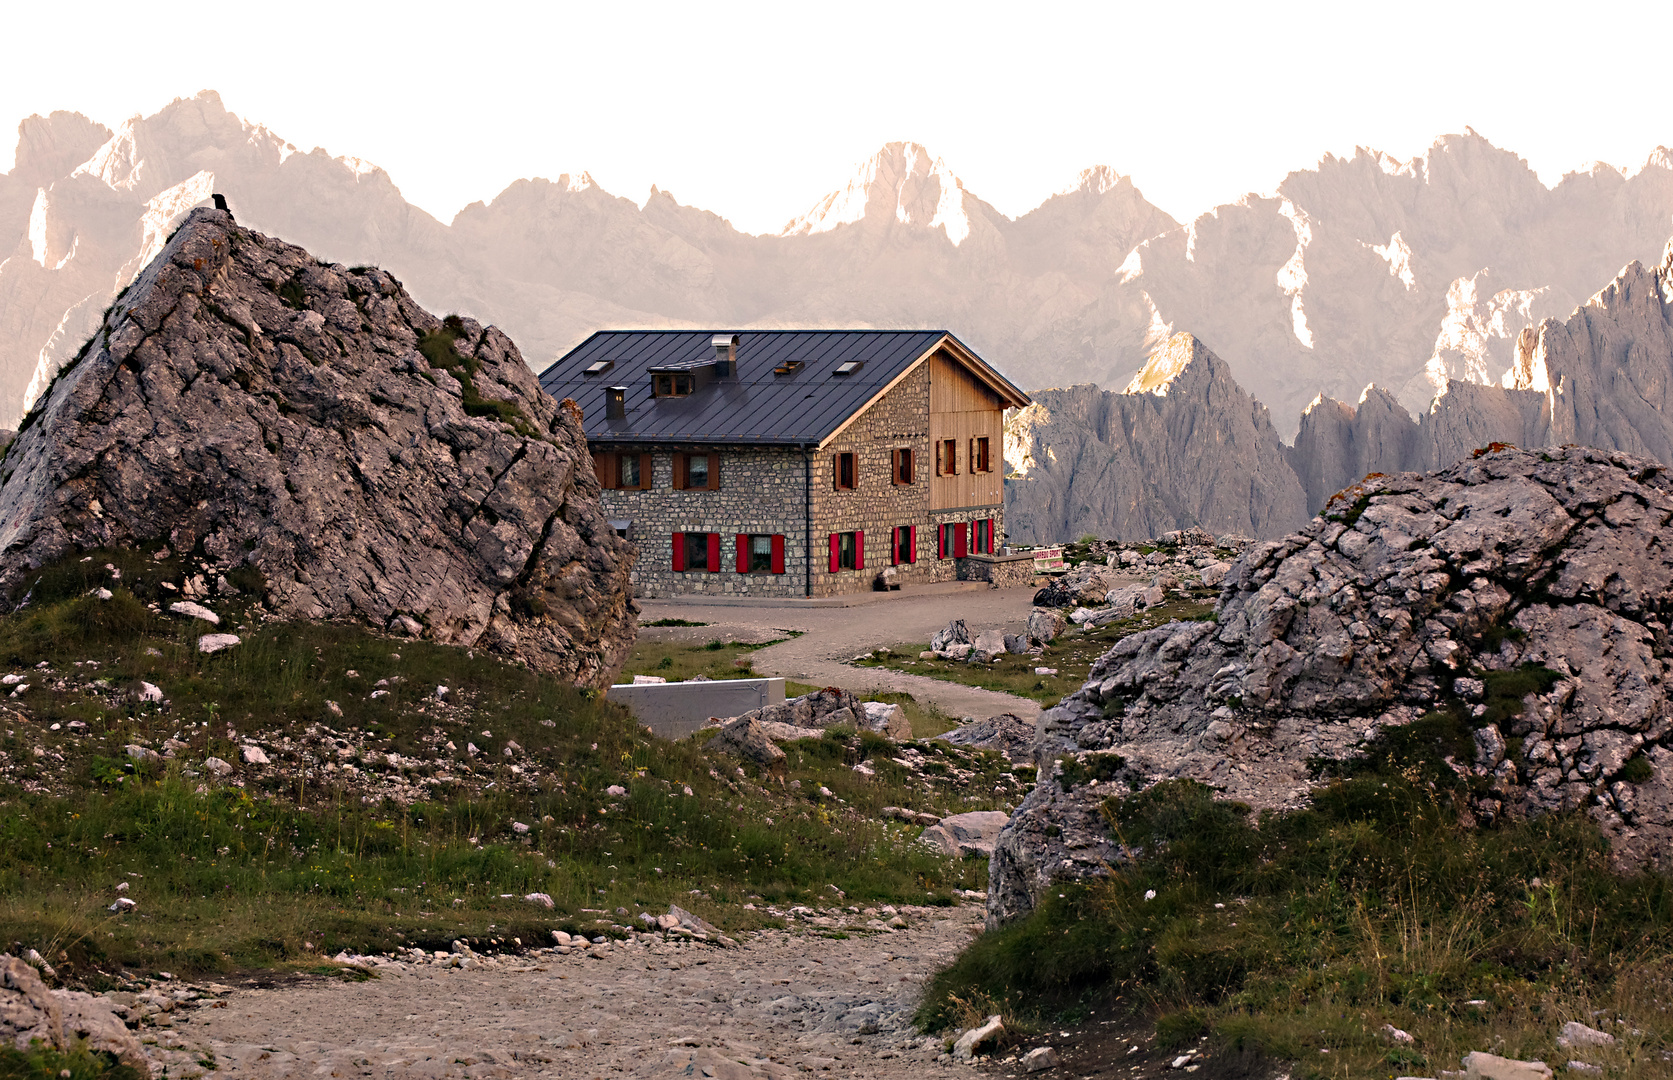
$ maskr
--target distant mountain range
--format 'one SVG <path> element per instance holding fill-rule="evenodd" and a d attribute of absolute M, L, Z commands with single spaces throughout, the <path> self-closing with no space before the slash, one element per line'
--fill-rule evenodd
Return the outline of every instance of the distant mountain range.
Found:
<path fill-rule="evenodd" d="M 1440 138 L 1427 153 L 1404 163 L 1367 149 L 1290 174 L 1271 196 L 1250 196 L 1181 224 L 1145 200 L 1130 179 L 1107 168 L 1087 169 L 1068 189 L 1013 220 L 969 192 L 945 163 L 915 143 L 891 143 L 775 236 L 750 235 L 655 188 L 644 206 L 603 191 L 586 175 L 519 181 L 444 224 L 406 202 L 383 170 L 359 160 L 303 151 L 231 112 L 208 90 L 111 131 L 73 112 L 23 120 L 15 166 L 0 182 L 0 346 L 0 424 L 12 423 L 96 324 L 101 310 L 160 247 L 176 219 L 215 190 L 227 195 L 240 222 L 348 264 L 377 264 L 395 273 L 426 307 L 464 313 L 505 328 L 538 369 L 599 327 L 931 326 L 949 328 L 1029 391 L 1082 384 L 1119 389 L 1180 331 L 1219 358 L 1226 378 L 1264 407 L 1281 441 L 1303 435 L 1302 413 L 1314 399 L 1356 402 L 1371 383 L 1385 389 L 1374 397 L 1422 414 L 1449 380 L 1488 387 L 1516 381 L 1516 339 L 1526 325 L 1570 311 L 1623 264 L 1655 261 L 1673 226 L 1673 153 L 1661 148 L 1633 172 L 1598 164 L 1548 189 L 1521 159 L 1472 132 Z"/>

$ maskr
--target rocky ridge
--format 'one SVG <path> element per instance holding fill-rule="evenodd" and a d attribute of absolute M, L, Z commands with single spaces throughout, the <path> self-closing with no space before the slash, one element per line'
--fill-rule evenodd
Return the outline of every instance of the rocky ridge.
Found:
<path fill-rule="evenodd" d="M 108 312 L 77 360 L 57 377 L 0 461 L 0 589 L 18 603 L 37 568 L 80 549 L 154 546 L 203 559 L 213 579 L 242 567 L 256 572 L 266 611 L 281 618 L 355 618 L 391 632 L 484 648 L 588 685 L 603 685 L 623 661 L 635 635 L 627 584 L 633 553 L 603 518 L 578 416 L 545 397 L 511 339 L 471 320 L 431 316 L 385 271 L 320 263 L 304 250 L 237 226 L 225 212 L 199 209 Z"/>
<path fill-rule="evenodd" d="M 1083 688 L 1043 714 L 1034 748 L 1042 779 L 1007 824 L 990 865 L 989 925 L 1024 915 L 1051 879 L 1096 876 L 1120 860 L 1097 809 L 1108 794 L 1174 777 L 1194 778 L 1258 809 L 1304 805 L 1315 776 L 1311 762 L 1355 757 L 1383 730 L 1426 718 L 1453 741 L 1452 767 L 1475 785 L 1470 811 L 1480 820 L 1582 807 L 1603 826 L 1621 866 L 1664 866 L 1673 825 L 1673 720 L 1667 712 L 1668 616 L 1673 607 L 1673 481 L 1656 461 L 1623 453 L 1570 447 L 1531 451 L 1496 446 L 1438 473 L 1370 477 L 1333 500 L 1324 513 L 1295 535 L 1252 547 L 1230 570 L 1211 621 L 1177 622 L 1129 636 L 1097 662 Z"/>

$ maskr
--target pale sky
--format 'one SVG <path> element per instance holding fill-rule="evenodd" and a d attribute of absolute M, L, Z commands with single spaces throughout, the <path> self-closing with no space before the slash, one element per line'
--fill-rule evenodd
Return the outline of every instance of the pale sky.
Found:
<path fill-rule="evenodd" d="M 944 159 L 969 190 L 1011 216 L 1026 212 L 1093 164 L 1129 174 L 1148 199 L 1182 220 L 1250 191 L 1271 191 L 1287 172 L 1365 144 L 1405 159 L 1466 124 L 1528 160 L 1548 184 L 1595 159 L 1633 168 L 1673 136 L 1665 89 L 1666 48 L 1673 37 L 1673 2 L 1623 0 L 1603 6 L 1519 2 L 1309 3 L 706 3 L 318 3 L 157 5 L 39 1 L 4 13 L 8 49 L 0 74 L 0 125 L 57 109 L 78 110 L 109 126 L 211 87 L 232 110 L 300 146 L 360 157 L 384 167 L 408 199 L 447 222 L 467 202 L 490 199 L 516 178 L 588 171 L 606 190 L 643 202 L 652 183 L 751 232 L 774 231 L 846 181 L 855 165 L 890 140 L 916 140 Z M 12 167 L 12 138 L 0 145 L 0 171 Z"/>

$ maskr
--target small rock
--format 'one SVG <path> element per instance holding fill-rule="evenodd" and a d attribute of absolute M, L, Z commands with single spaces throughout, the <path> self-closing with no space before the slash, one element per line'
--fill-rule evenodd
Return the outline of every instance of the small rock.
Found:
<path fill-rule="evenodd" d="M 139 701 L 153 703 L 160 702 L 165 698 L 159 686 L 141 680 L 140 686 Z"/>
<path fill-rule="evenodd" d="M 127 897 L 118 897 L 115 901 L 107 910 L 118 913 L 124 913 L 132 910 L 137 907 L 137 901 Z"/>
<path fill-rule="evenodd" d="M 1059 1059 L 1054 1050 L 1048 1045 L 1031 1050 L 1023 1056 L 1020 1062 L 1025 1072 L 1031 1073 L 1056 1067 L 1060 1064 Z"/>
<path fill-rule="evenodd" d="M 514 832 L 518 834 L 527 834 L 530 830 L 530 826 L 525 823 L 514 821 L 511 826 Z"/>
<path fill-rule="evenodd" d="M 1405 1045 L 1412 1045 L 1416 1040 L 1410 1033 L 1398 1028 L 1391 1024 L 1383 1024 L 1382 1033 L 1394 1042 Z"/>
<path fill-rule="evenodd" d="M 204 768 L 217 777 L 224 776 L 233 771 L 233 766 L 224 760 L 217 757 L 208 757 L 204 763 Z"/>
<path fill-rule="evenodd" d="M 1511 1059 L 1475 1050 L 1463 1058 L 1466 1080 L 1551 1080 L 1554 1071 L 1543 1062 Z"/>
<path fill-rule="evenodd" d="M 606 794 L 611 797 L 623 797 L 627 795 L 626 789 L 620 785 L 609 785 L 606 790 Z"/>
<path fill-rule="evenodd" d="M 1613 1035 L 1587 1026 L 1575 1021 L 1569 1021 L 1563 1025 L 1556 1039 L 1556 1043 L 1560 1048 L 1567 1049 L 1588 1046 L 1613 1046 L 1617 1040 Z"/>
<path fill-rule="evenodd" d="M 182 600 L 174 602 L 169 606 L 169 610 L 173 613 L 204 621 L 217 626 L 220 621 L 219 616 L 209 609 L 195 602 Z"/>
<path fill-rule="evenodd" d="M 547 909 L 552 909 L 555 905 L 552 897 L 548 894 L 541 892 L 534 892 L 523 896 L 523 901 L 533 904 L 537 904 Z"/>
<path fill-rule="evenodd" d="M 655 685 L 664 684 L 668 681 L 663 677 L 647 675 L 634 675 L 632 685 Z"/>
<path fill-rule="evenodd" d="M 160 755 L 148 748 L 134 744 L 128 744 L 124 749 L 125 754 L 136 762 L 147 763 L 160 760 Z"/>
<path fill-rule="evenodd" d="M 197 646 L 199 653 L 211 654 L 242 643 L 238 635 L 226 633 L 218 633 L 205 635 L 199 638 Z"/>
<path fill-rule="evenodd" d="M 242 747 L 241 754 L 245 763 L 255 765 L 265 765 L 270 764 L 270 760 L 262 749 L 258 746 L 246 744 Z"/>
<path fill-rule="evenodd" d="M 1000 1015 L 991 1015 L 983 1025 L 969 1030 L 959 1037 L 952 1051 L 955 1060 L 969 1062 L 981 1048 L 997 1040 L 1005 1032 Z"/>

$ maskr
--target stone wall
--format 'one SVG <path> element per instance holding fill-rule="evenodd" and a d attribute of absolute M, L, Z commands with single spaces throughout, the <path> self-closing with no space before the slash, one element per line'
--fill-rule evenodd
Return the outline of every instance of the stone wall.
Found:
<path fill-rule="evenodd" d="M 812 451 L 809 479 L 802 449 L 785 448 L 721 448 L 719 490 L 673 490 L 674 450 L 623 445 L 608 448 L 623 453 L 650 452 L 653 458 L 650 490 L 605 489 L 601 495 L 609 519 L 632 521 L 629 537 L 640 549 L 633 576 L 635 595 L 650 598 L 691 595 L 784 597 L 823 596 L 870 590 L 883 569 L 892 565 L 892 530 L 897 526 L 917 526 L 916 562 L 897 567 L 901 584 L 921 584 L 958 579 L 957 560 L 937 558 L 938 524 L 993 518 L 996 552 L 1004 542 L 1003 505 L 929 510 L 935 456 L 929 435 L 929 370 L 922 364 L 821 450 Z M 783 535 L 785 552 L 784 574 L 738 574 L 735 569 L 734 538 L 739 533 Z M 721 568 L 717 571 L 672 570 L 672 535 L 676 532 L 713 532 L 721 534 Z M 833 573 L 829 569 L 830 534 L 851 531 L 864 533 L 864 568 Z M 893 450 L 911 448 L 916 459 L 913 485 L 893 484 Z M 855 488 L 839 491 L 834 484 L 836 455 L 855 453 Z M 807 502 L 811 496 L 811 567 L 809 561 Z"/>

